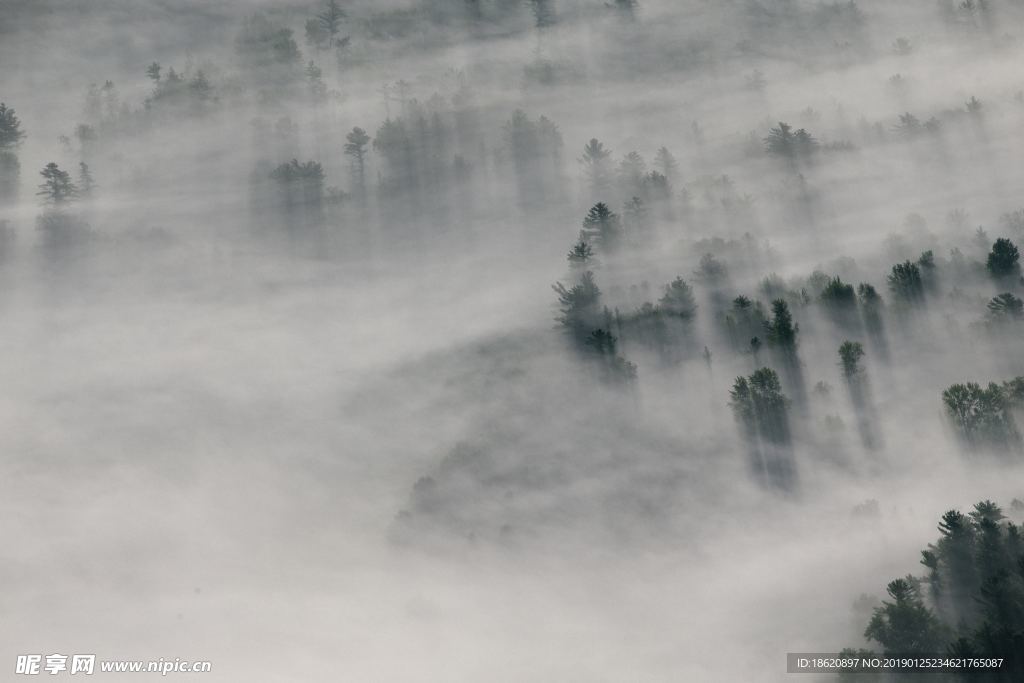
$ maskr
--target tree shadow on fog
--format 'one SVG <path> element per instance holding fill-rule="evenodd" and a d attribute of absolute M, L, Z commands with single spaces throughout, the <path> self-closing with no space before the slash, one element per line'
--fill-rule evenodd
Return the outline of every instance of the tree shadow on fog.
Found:
<path fill-rule="evenodd" d="M 749 462 L 756 479 L 764 486 L 784 491 L 793 491 L 797 485 L 797 472 L 792 446 L 792 437 L 788 412 L 789 401 L 783 393 L 778 374 L 769 367 L 758 369 L 748 377 L 737 377 L 730 392 L 730 405 L 743 439 L 748 446 Z"/>

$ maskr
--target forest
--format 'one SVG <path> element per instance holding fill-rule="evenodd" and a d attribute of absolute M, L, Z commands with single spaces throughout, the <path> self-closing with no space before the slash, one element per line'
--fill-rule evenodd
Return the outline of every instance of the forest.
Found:
<path fill-rule="evenodd" d="M 999 670 L 822 674 L 805 680 L 1024 680 L 1024 163 L 1024 2 L 1017 0 L 293 0 L 8 0 L 0 5 L 0 472 L 5 524 L 3 656 L 94 651 L 99 659 L 186 658 L 214 663 L 202 680 L 547 681 L 785 681 L 787 652 L 1001 659 Z"/>

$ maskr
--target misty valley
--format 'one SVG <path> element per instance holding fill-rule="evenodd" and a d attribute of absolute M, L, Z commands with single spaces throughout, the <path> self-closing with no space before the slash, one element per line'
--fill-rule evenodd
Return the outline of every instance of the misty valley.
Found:
<path fill-rule="evenodd" d="M 7 0 L 0 5 L 0 428 L 4 513 L 2 636 L 10 676 L 159 671 L 190 681 L 1024 681 L 1024 150 L 1024 3 L 1020 0 L 220 0 Z"/>

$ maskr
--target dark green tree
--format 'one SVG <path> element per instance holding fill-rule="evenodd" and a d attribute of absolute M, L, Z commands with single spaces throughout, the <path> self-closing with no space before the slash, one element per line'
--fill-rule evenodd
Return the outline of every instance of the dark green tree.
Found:
<path fill-rule="evenodd" d="M 942 397 L 949 417 L 965 444 L 972 448 L 981 447 L 1003 450 L 1019 446 L 1021 438 L 1011 411 L 1012 404 L 1003 387 L 991 382 L 986 389 L 976 383 L 970 382 L 965 384 L 954 384 L 943 392 Z"/>
<path fill-rule="evenodd" d="M 865 631 L 865 638 L 879 642 L 887 653 L 900 654 L 934 654 L 942 651 L 948 639 L 948 633 L 939 619 L 925 606 L 920 594 L 918 581 L 913 577 L 895 579 L 888 584 L 887 591 L 891 599 L 876 609 Z"/>
<path fill-rule="evenodd" d="M 890 291 L 895 299 L 909 306 L 917 305 L 923 301 L 924 295 L 924 288 L 920 269 L 918 265 L 909 261 L 894 265 L 890 274 L 887 278 Z"/>
<path fill-rule="evenodd" d="M 840 345 L 838 352 L 840 359 L 840 365 L 842 369 L 844 378 L 849 382 L 854 381 L 861 375 L 862 369 L 859 364 L 864 355 L 863 347 L 861 343 L 847 340 Z"/>
<path fill-rule="evenodd" d="M 580 240 L 596 245 L 605 250 L 613 250 L 619 245 L 622 235 L 622 229 L 620 217 L 615 213 L 604 202 L 599 202 L 590 209 L 583 221 L 583 228 L 580 235 Z"/>
<path fill-rule="evenodd" d="M 987 269 L 994 277 L 1001 278 L 1017 275 L 1020 270 L 1018 261 L 1020 257 L 1018 248 L 1013 242 L 1006 238 L 998 238 L 993 245 L 986 262 Z"/>
<path fill-rule="evenodd" d="M 552 286 L 558 298 L 559 314 L 556 319 L 563 327 L 577 338 L 582 341 L 595 329 L 599 328 L 601 324 L 600 300 L 601 292 L 594 279 L 594 272 L 586 271 L 581 276 L 577 283 L 568 288 L 559 281 Z"/>
<path fill-rule="evenodd" d="M 797 335 L 800 327 L 794 323 L 787 302 L 781 299 L 772 300 L 772 318 L 765 323 L 766 337 L 769 344 L 788 352 L 795 352 L 797 345 Z"/>
<path fill-rule="evenodd" d="M 778 374 L 770 368 L 765 367 L 757 370 L 748 377 L 737 377 L 730 391 L 730 407 L 750 450 L 751 463 L 763 482 L 769 485 L 785 489 L 791 488 L 795 481 L 796 473 L 790 449 L 791 437 L 788 414 L 789 401 L 783 393 Z"/>

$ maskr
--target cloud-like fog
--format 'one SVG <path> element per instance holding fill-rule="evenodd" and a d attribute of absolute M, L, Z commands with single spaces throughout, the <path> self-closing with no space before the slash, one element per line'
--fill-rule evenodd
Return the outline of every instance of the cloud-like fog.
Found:
<path fill-rule="evenodd" d="M 99 0 L 74 7 L 46 0 L 0 6 L 0 100 L 15 111 L 25 138 L 0 140 L 0 382 L 3 668 L 25 653 L 96 653 L 100 659 L 210 659 L 213 672 L 177 677 L 222 681 L 684 681 L 784 680 L 785 653 L 864 646 L 863 629 L 888 580 L 913 572 L 942 512 L 988 498 L 1008 505 L 1022 494 L 1019 442 L 1000 449 L 965 440 L 943 405 L 942 390 L 959 382 L 1005 382 L 1024 373 L 1020 313 L 997 319 L 986 305 L 1001 291 L 1021 296 L 1020 269 L 1000 277 L 985 263 L 997 237 L 1024 243 L 1022 145 L 1024 8 L 1005 0 L 969 12 L 955 3 L 739 2 L 463 1 L 343 2 L 336 35 L 322 28 L 323 3 L 283 0 L 192 2 Z M 764 365 L 778 371 L 786 398 L 786 434 L 745 429 L 729 391 Z M 600 300 L 563 325 L 553 284 L 579 285 L 591 270 Z M 822 294 L 830 279 L 874 286 L 884 302 L 873 320 L 862 292 L 846 310 Z M 773 154 L 765 141 L 781 120 L 814 136 L 813 151 Z M 66 170 L 82 196 L 56 205 L 38 188 L 47 162 Z M 799 329 L 792 349 L 764 330 L 774 299 L 785 300 Z M 923 271 L 922 294 L 903 303 L 886 278 L 904 260 Z M 862 343 L 861 372 L 846 379 L 836 350 L 846 340 Z M 345 147 L 355 126 L 367 131 L 362 164 Z M 582 230 L 592 254 L 582 266 L 566 258 Z M 596 138 L 611 156 L 588 169 L 584 147 Z M 583 222 L 599 200 L 617 216 L 609 223 Z M 661 298 L 678 276 L 693 305 Z M 615 337 L 612 352 L 588 335 L 599 328 Z"/>

